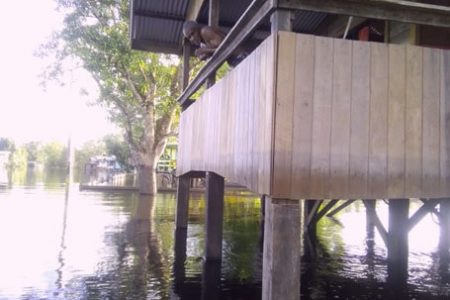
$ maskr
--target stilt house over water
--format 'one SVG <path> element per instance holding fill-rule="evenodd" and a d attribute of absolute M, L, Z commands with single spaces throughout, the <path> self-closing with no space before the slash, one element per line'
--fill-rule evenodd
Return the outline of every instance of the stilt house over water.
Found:
<path fill-rule="evenodd" d="M 399 242 L 389 248 L 389 240 L 403 240 L 392 227 L 414 221 L 408 218 L 408 198 L 422 198 L 428 207 L 439 205 L 442 212 L 450 209 L 450 146 L 450 26 L 450 3 L 446 0 L 401 1 L 395 0 L 131 0 L 131 44 L 134 49 L 183 55 L 184 65 L 184 90 L 178 99 L 183 108 L 180 124 L 177 171 L 179 177 L 176 227 L 180 230 L 186 229 L 190 178 L 205 176 L 207 205 L 205 259 L 220 259 L 221 253 L 224 178 L 245 186 L 265 199 L 265 216 L 263 286 L 263 299 L 300 299 L 300 212 L 305 202 L 305 226 L 317 220 L 340 199 L 389 199 L 390 211 L 399 213 L 386 231 L 378 222 L 377 226 L 387 243 L 391 258 L 400 257 L 404 250 Z M 185 19 L 220 27 L 228 35 L 195 78 L 189 78 L 189 57 L 194 54 L 191 45 L 182 37 L 182 27 Z M 251 50 L 245 60 L 228 72 L 224 77 L 215 83 L 215 73 L 237 47 L 244 45 Z M 208 89 L 195 102 L 191 97 L 205 83 Z M 317 212 L 322 199 L 336 199 L 332 204 Z"/>

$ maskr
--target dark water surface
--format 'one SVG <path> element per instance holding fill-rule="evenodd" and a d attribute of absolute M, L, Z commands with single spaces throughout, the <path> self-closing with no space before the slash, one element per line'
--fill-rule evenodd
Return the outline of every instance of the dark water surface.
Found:
<path fill-rule="evenodd" d="M 0 299 L 261 299 L 261 272 L 262 268 L 260 212 L 260 200 L 248 194 L 226 196 L 225 208 L 223 260 L 221 265 L 203 264 L 204 220 L 204 202 L 201 196 L 194 196 L 190 203 L 190 216 L 186 245 L 174 239 L 175 197 L 171 194 L 162 194 L 154 198 L 128 193 L 79 192 L 76 185 L 68 191 L 60 184 L 45 185 L 37 183 L 32 186 L 16 186 L 0 190 Z M 362 204 L 356 202 L 337 215 L 335 220 L 324 218 L 318 226 L 319 240 L 316 250 L 318 258 L 302 265 L 302 299 L 450 299 L 449 266 L 438 250 L 439 228 L 435 217 L 429 215 L 410 233 L 408 279 L 405 283 L 390 282 L 387 272 L 386 249 L 379 236 L 368 242 L 366 238 L 365 211 Z M 377 208 L 382 222 L 387 225 L 387 205 L 379 201 Z M 418 208 L 419 203 L 412 203 L 411 212 Z M 182 251 L 174 252 L 175 241 Z M 183 256 L 185 246 L 187 257 Z"/>

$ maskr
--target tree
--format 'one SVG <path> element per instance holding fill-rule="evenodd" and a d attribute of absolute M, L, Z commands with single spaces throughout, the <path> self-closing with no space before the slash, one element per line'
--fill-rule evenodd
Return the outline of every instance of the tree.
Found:
<path fill-rule="evenodd" d="M 38 156 L 42 158 L 44 165 L 47 170 L 56 170 L 54 169 L 64 170 L 67 166 L 67 151 L 68 151 L 67 147 L 59 142 L 49 142 L 44 145 L 40 150 Z"/>
<path fill-rule="evenodd" d="M 51 40 L 41 48 L 41 54 L 54 55 L 57 60 L 45 73 L 47 79 L 61 76 L 67 58 L 79 62 L 80 66 L 89 72 L 98 85 L 100 93 L 98 101 L 106 106 L 112 121 L 119 125 L 124 131 L 125 139 L 129 146 L 131 155 L 137 168 L 141 194 L 156 194 L 156 177 L 155 170 L 157 162 L 164 149 L 168 137 L 173 135 L 174 122 L 178 107 L 175 97 L 179 92 L 180 84 L 180 63 L 178 59 L 170 56 L 130 50 L 128 30 L 129 26 L 129 0 L 57 0 L 60 9 L 66 13 L 62 29 L 54 34 Z"/>

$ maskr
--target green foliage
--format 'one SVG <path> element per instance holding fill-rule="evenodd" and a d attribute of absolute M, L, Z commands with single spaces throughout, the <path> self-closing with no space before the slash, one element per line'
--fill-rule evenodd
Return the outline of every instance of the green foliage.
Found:
<path fill-rule="evenodd" d="M 181 65 L 179 59 L 171 56 L 131 50 L 129 42 L 129 0 L 56 0 L 59 8 L 65 15 L 62 29 L 55 33 L 50 41 L 40 49 L 40 54 L 53 56 L 55 60 L 44 73 L 45 80 L 60 78 L 66 68 L 74 69 L 74 64 L 88 71 L 97 84 L 100 91 L 98 101 L 107 109 L 110 119 L 124 130 L 126 139 L 134 161 L 139 166 L 138 170 L 153 170 L 157 159 L 161 155 L 168 137 L 172 135 L 176 124 L 176 115 L 179 110 L 176 100 L 180 87 Z M 152 194 L 156 192 L 155 181 L 145 182 L 145 178 L 154 178 L 154 176 L 138 176 L 144 181 L 139 183 L 142 193 Z"/>
<path fill-rule="evenodd" d="M 109 113 L 111 120 L 127 131 L 127 141 L 136 148 L 146 147 L 141 142 L 145 136 L 149 134 L 149 130 L 161 130 L 165 124 L 157 122 L 165 116 L 172 119 L 174 111 L 177 107 L 175 93 L 178 89 L 179 59 L 170 56 L 131 50 L 129 43 L 129 0 L 94 1 L 82 0 L 57 0 L 60 10 L 66 13 L 63 28 L 52 37 L 54 38 L 41 48 L 41 54 L 47 55 L 52 54 L 57 58 L 56 63 L 49 67 L 45 74 L 45 79 L 52 79 L 59 78 L 64 68 L 64 62 L 69 58 L 78 62 L 80 66 L 88 71 L 97 83 L 100 90 L 99 102 L 105 105 Z M 154 125 L 149 128 L 148 122 Z"/>
<path fill-rule="evenodd" d="M 38 162 L 43 163 L 43 159 L 41 150 L 41 146 L 42 146 L 40 142 L 36 142 L 34 141 L 26 144 L 25 143 L 25 148 L 27 152 L 27 157 L 28 161 L 34 162 Z"/>
<path fill-rule="evenodd" d="M 47 170 L 54 169 L 65 169 L 67 166 L 67 162 L 68 154 L 67 147 L 58 142 L 51 142 L 42 146 L 41 153 L 42 157 L 42 161 L 44 166 Z"/>
<path fill-rule="evenodd" d="M 27 152 L 25 148 L 24 147 L 20 147 L 15 149 L 11 152 L 8 169 L 12 170 L 26 170 L 27 164 Z"/>
<path fill-rule="evenodd" d="M 129 162 L 130 162 L 131 157 L 128 145 L 127 145 L 122 136 L 109 134 L 111 135 L 105 136 L 102 140 L 105 146 L 107 155 L 114 155 L 121 166 L 127 171 L 131 171 L 132 167 Z"/>

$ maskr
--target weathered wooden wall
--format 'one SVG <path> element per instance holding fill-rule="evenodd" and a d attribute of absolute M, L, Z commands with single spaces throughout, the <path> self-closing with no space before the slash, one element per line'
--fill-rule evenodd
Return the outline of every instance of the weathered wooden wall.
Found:
<path fill-rule="evenodd" d="M 278 59 L 273 187 L 272 193 L 273 197 L 322 199 L 333 198 L 367 198 L 442 197 L 450 195 L 450 51 L 401 45 L 348 41 L 283 32 L 279 34 L 279 44 Z"/>
<path fill-rule="evenodd" d="M 270 185 L 272 150 L 274 78 L 275 63 L 274 59 L 275 43 L 272 36 L 262 43 L 259 48 L 250 55 L 241 63 L 213 86 L 204 92 L 204 94 L 181 115 L 177 169 L 179 175 L 193 170 L 212 171 L 224 176 L 230 181 L 239 183 L 263 194 L 270 194 Z"/>
<path fill-rule="evenodd" d="M 195 170 L 214 171 L 232 181 L 240 183 L 261 194 L 267 194 L 275 198 L 307 199 L 358 198 L 450 197 L 450 51 L 412 46 L 350 41 L 290 33 L 281 31 L 277 37 L 272 36 L 243 62 L 212 87 L 182 114 L 180 127 L 178 175 Z"/>

